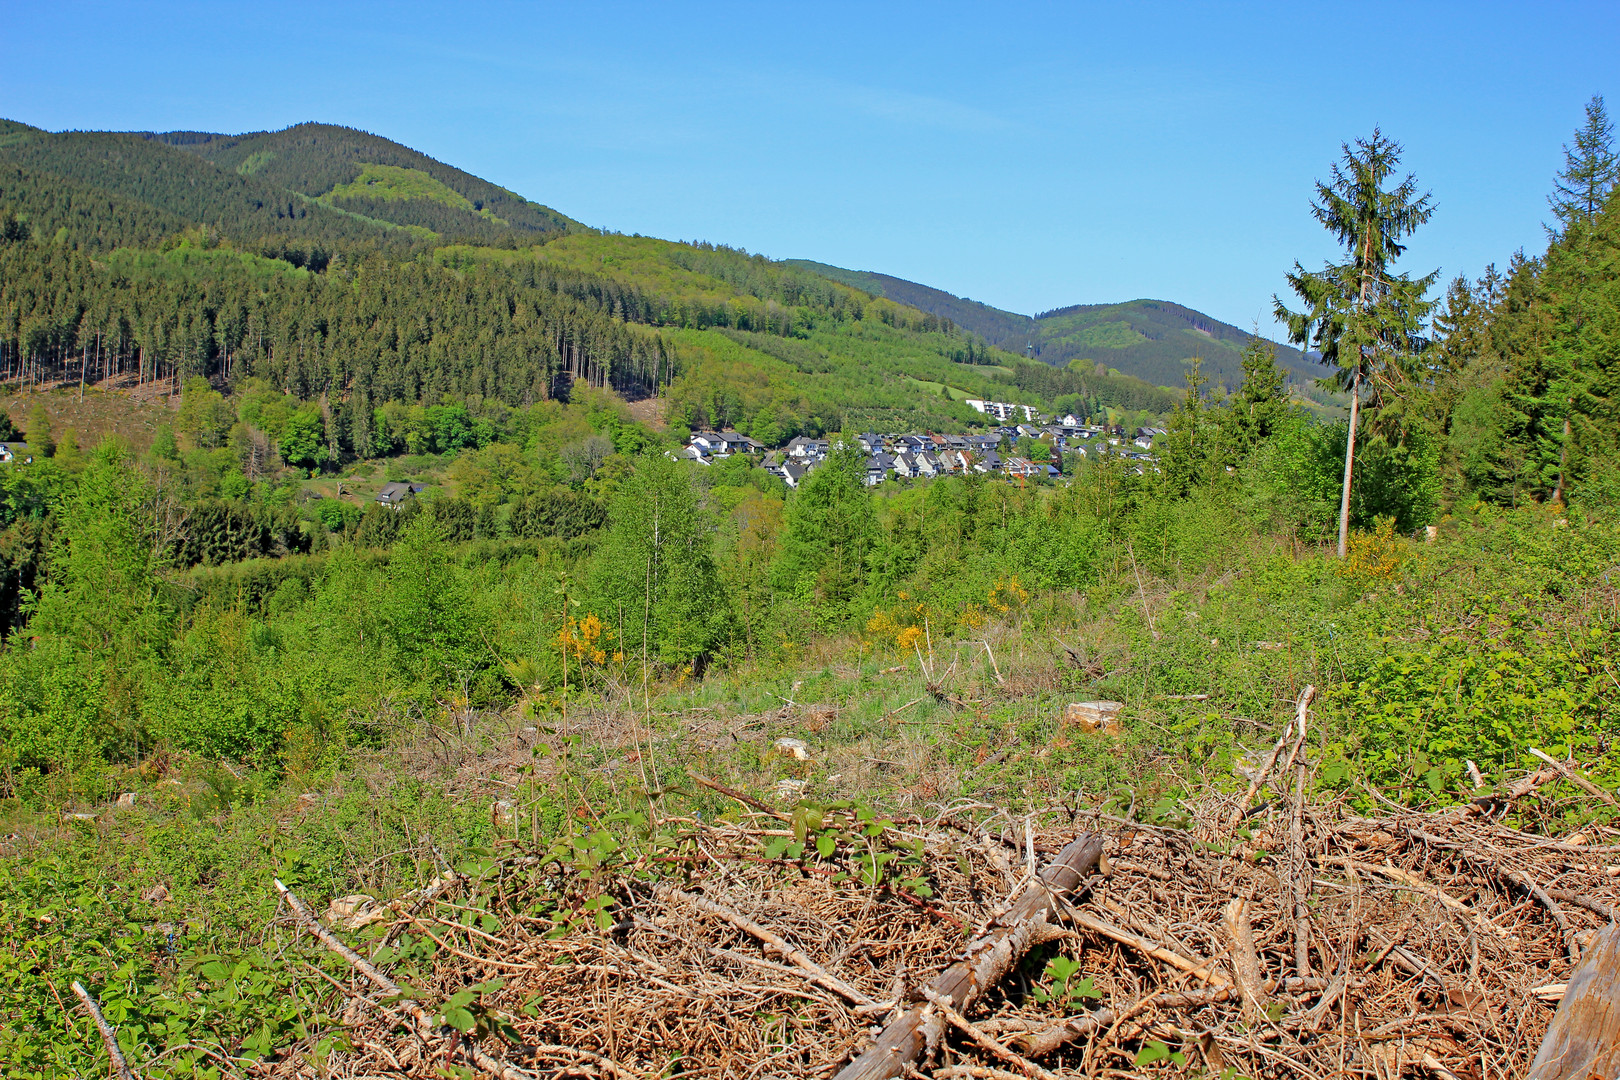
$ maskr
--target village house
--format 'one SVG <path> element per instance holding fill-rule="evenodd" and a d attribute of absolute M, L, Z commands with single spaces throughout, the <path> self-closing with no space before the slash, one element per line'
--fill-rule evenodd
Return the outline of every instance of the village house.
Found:
<path fill-rule="evenodd" d="M 1046 475 L 1046 469 L 1025 458 L 1016 456 L 1007 458 L 1002 469 L 1009 477 L 1026 478 L 1034 478 Z"/>
<path fill-rule="evenodd" d="M 786 448 L 787 452 L 791 457 L 818 459 L 825 456 L 831 446 L 827 440 L 810 439 L 802 436 L 791 439 Z"/>
<path fill-rule="evenodd" d="M 710 452 L 721 449 L 725 446 L 725 442 L 718 433 L 709 431 L 700 431 L 692 434 L 689 441 L 689 445 L 699 446 Z"/>
<path fill-rule="evenodd" d="M 375 499 L 376 503 L 396 509 L 410 499 L 421 493 L 425 489 L 423 484 L 407 482 L 386 482 L 380 489 Z"/>
<path fill-rule="evenodd" d="M 717 433 L 718 437 L 728 453 L 750 453 L 757 447 L 763 449 L 762 445 L 749 438 L 744 436 L 733 430 L 728 429 Z"/>
<path fill-rule="evenodd" d="M 868 486 L 874 486 L 882 482 L 887 478 L 887 474 L 894 468 L 895 460 L 892 456 L 885 452 L 880 452 L 869 456 L 866 465 L 866 482 Z"/>

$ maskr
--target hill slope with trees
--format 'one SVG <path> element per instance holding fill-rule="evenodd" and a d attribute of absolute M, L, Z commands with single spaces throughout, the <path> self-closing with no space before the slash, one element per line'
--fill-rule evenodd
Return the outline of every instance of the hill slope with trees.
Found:
<path fill-rule="evenodd" d="M 483 242 L 533 243 L 540 235 L 584 228 L 580 224 L 547 207 L 393 141 L 352 128 L 306 122 L 280 131 L 232 136 L 190 132 L 152 133 L 147 138 L 197 154 L 227 171 L 251 176 L 359 214 L 396 224 L 426 227 L 445 237 L 474 238 Z"/>
<path fill-rule="evenodd" d="M 1253 334 L 1176 303 L 1144 299 L 1112 304 L 1073 305 L 1028 317 L 910 281 L 871 271 L 853 271 L 805 260 L 790 260 L 791 264 L 944 317 L 983 338 L 989 345 L 1060 368 L 1080 360 L 1161 386 L 1181 387 L 1191 359 L 1200 359 L 1203 376 L 1234 390 L 1242 374 L 1241 355 Z M 1278 362 L 1297 381 L 1322 378 L 1326 370 L 1293 348 L 1282 344 L 1277 350 Z"/>
<path fill-rule="evenodd" d="M 9 121 L 0 131 L 0 208 L 14 223 L 0 258 L 0 370 L 27 381 L 120 378 L 178 388 L 196 376 L 233 386 L 263 378 L 299 399 L 321 402 L 323 463 L 372 454 L 376 408 L 471 396 L 513 408 L 565 395 L 576 380 L 633 398 L 658 397 L 670 422 L 693 426 L 733 424 L 776 441 L 851 426 L 959 428 L 983 421 L 959 402 L 965 397 L 1010 397 L 1046 406 L 1050 394 L 1009 372 L 1019 362 L 948 320 L 799 267 L 728 248 L 599 233 L 503 189 L 385 139 L 330 125 L 306 124 L 275 133 L 50 133 Z M 1150 387 L 1097 378 L 1093 387 L 1066 387 L 1097 407 L 1143 400 Z"/>

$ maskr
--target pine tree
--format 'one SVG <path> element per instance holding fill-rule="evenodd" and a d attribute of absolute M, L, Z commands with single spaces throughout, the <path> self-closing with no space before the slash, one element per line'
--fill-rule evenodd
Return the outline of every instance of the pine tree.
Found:
<path fill-rule="evenodd" d="M 1372 138 L 1343 145 L 1341 162 L 1334 164 L 1330 183 L 1318 183 L 1312 214 L 1345 247 L 1348 260 L 1311 273 L 1296 262 L 1287 280 L 1307 309 L 1295 313 L 1274 296 L 1276 317 L 1288 326 L 1292 343 L 1319 348 L 1326 364 L 1337 369 L 1330 381 L 1350 394 L 1351 404 L 1342 486 L 1338 544 L 1339 557 L 1346 555 L 1357 432 L 1364 394 L 1374 410 L 1412 374 L 1413 360 L 1426 344 L 1421 328 L 1436 304 L 1426 297 L 1439 271 L 1418 279 L 1392 273 L 1389 265 L 1406 251 L 1403 240 L 1432 217 L 1431 194 L 1419 194 L 1412 174 L 1387 189 L 1399 163 L 1402 147 L 1375 128 Z"/>
<path fill-rule="evenodd" d="M 1564 145 L 1565 165 L 1555 184 L 1555 189 L 1548 202 L 1563 227 L 1552 231 L 1555 239 L 1561 237 L 1575 224 L 1592 221 L 1608 199 L 1620 177 L 1620 159 L 1613 150 L 1613 125 L 1607 116 L 1602 95 L 1594 95 L 1585 108 L 1586 122 L 1575 134 L 1574 146 Z"/>

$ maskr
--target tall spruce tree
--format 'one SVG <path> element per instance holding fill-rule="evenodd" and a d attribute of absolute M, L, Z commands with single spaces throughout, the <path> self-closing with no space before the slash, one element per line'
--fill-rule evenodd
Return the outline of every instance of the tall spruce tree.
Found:
<path fill-rule="evenodd" d="M 1586 123 L 1575 133 L 1574 146 L 1564 145 L 1565 165 L 1556 182 L 1554 192 L 1548 199 L 1551 208 L 1561 224 L 1561 228 L 1551 230 L 1555 238 L 1561 237 L 1574 224 L 1593 221 L 1620 179 L 1620 158 L 1613 149 L 1613 126 L 1607 115 L 1602 95 L 1595 95 L 1585 107 Z"/>
<path fill-rule="evenodd" d="M 1292 343 L 1319 349 L 1326 363 L 1337 370 L 1328 380 L 1350 394 L 1351 404 L 1342 487 L 1338 542 L 1339 557 L 1346 555 L 1357 435 L 1364 395 L 1373 410 L 1411 374 L 1414 357 L 1424 348 L 1423 325 L 1436 303 L 1426 297 L 1439 271 L 1417 279 L 1390 271 L 1390 264 L 1405 252 L 1404 239 L 1429 220 L 1434 211 L 1429 192 L 1419 195 L 1415 178 L 1411 174 L 1391 186 L 1403 148 L 1376 129 L 1371 138 L 1342 145 L 1342 160 L 1334 165 L 1329 183 L 1318 182 L 1311 214 L 1341 243 L 1348 257 L 1343 263 L 1327 263 L 1320 272 L 1306 271 L 1297 261 L 1287 277 L 1291 289 L 1305 303 L 1305 311 L 1295 312 L 1274 296 L 1276 317 L 1288 326 Z"/>
<path fill-rule="evenodd" d="M 876 518 L 866 478 L 866 456 L 857 443 L 841 440 L 809 475 L 787 505 L 782 549 L 772 574 L 779 591 L 809 595 L 830 611 L 842 614 L 861 589 L 866 579 L 866 561 L 876 530 Z"/>
<path fill-rule="evenodd" d="M 1605 440 L 1592 438 L 1591 417 L 1602 410 L 1602 393 L 1594 394 L 1594 379 L 1605 366 L 1602 350 L 1590 349 L 1608 308 L 1602 295 L 1614 276 L 1609 269 L 1614 235 L 1612 216 L 1603 212 L 1620 176 L 1620 160 L 1613 150 L 1613 128 L 1599 94 L 1586 105 L 1586 122 L 1575 134 L 1574 146 L 1564 145 L 1565 165 L 1548 200 L 1562 227 L 1552 229 L 1543 282 L 1558 327 L 1541 362 L 1546 377 L 1542 395 L 1549 430 L 1557 430 L 1557 477 L 1551 498 L 1556 502 L 1566 500 L 1573 473 L 1579 471 L 1588 448 Z"/>

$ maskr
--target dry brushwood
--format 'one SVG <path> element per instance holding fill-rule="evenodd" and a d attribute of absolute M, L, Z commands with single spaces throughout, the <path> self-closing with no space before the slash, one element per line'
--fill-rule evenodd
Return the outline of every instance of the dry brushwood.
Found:
<path fill-rule="evenodd" d="M 891 1022 L 869 1051 L 838 1073 L 836 1080 L 886 1080 L 900 1075 L 939 1039 L 935 1016 L 949 1010 L 961 1010 L 1001 980 L 1030 948 L 1052 938 L 1057 927 L 1049 920 L 1096 869 L 1103 850 L 1103 837 L 1091 833 L 1068 844 L 992 929 L 969 944 L 964 958 L 941 974 L 925 992 L 926 1004 L 913 1007 Z"/>
<path fill-rule="evenodd" d="M 295 920 L 353 967 L 357 989 L 311 982 L 347 1020 L 343 1046 L 318 1063 L 289 1046 L 279 1059 L 239 1063 L 244 1076 L 433 1077 L 455 1069 L 504 1078 L 679 1075 L 706 1078 L 960 1077 L 1145 1075 L 1137 1054 L 1178 1052 L 1207 1071 L 1270 1080 L 1323 1077 L 1503 1079 L 1527 1075 L 1555 1011 L 1583 991 L 1572 955 L 1614 952 L 1614 935 L 1597 936 L 1620 905 L 1620 880 L 1605 869 L 1614 848 L 1520 831 L 1504 820 L 1562 772 L 1550 768 L 1491 795 L 1491 803 L 1366 817 L 1342 802 L 1301 799 L 1299 729 L 1292 723 L 1274 763 L 1289 795 L 1251 811 L 1231 794 L 1189 799 L 1186 828 L 1160 827 L 1086 810 L 1104 831 L 1072 844 L 1073 806 L 1017 819 L 1016 848 L 993 842 L 1006 813 L 975 802 L 896 822 L 882 836 L 828 822 L 835 850 L 789 857 L 777 815 L 656 823 L 675 842 L 630 863 L 571 865 L 543 852 L 515 852 L 479 877 L 460 876 L 436 893 L 390 908 L 392 923 L 369 930 L 410 950 L 413 961 L 369 962 L 286 892 Z M 447 1028 L 440 1003 L 477 983 L 485 986 L 477 1032 Z M 1080 964 L 1065 987 L 1049 961 L 1059 952 Z M 1027 873 L 1029 853 L 1057 858 L 1038 879 Z M 1308 894 L 1308 921 L 1299 919 L 1300 888 Z"/>

